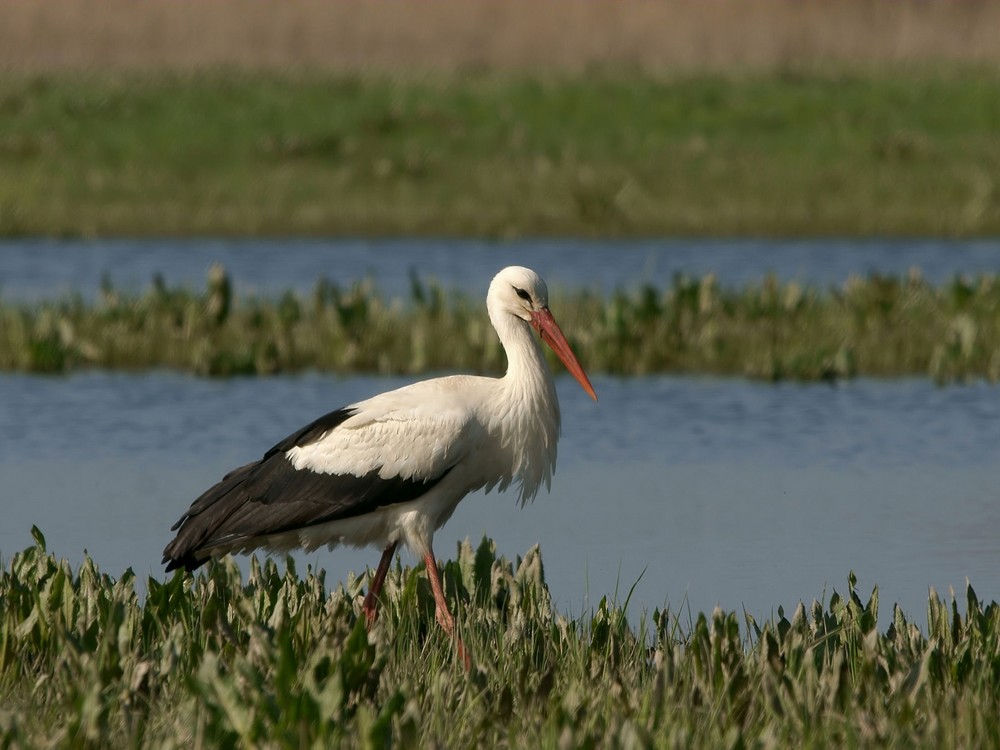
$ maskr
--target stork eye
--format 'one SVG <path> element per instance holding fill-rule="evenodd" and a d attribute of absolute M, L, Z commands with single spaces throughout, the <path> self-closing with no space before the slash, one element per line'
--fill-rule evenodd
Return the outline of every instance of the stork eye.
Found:
<path fill-rule="evenodd" d="M 514 287 L 516 294 L 522 299 L 530 303 L 532 300 L 530 294 L 524 290 L 520 288 Z"/>

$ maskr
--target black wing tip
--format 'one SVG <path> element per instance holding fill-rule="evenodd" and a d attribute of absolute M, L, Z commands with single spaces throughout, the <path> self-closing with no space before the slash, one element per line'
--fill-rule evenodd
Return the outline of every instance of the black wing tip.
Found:
<path fill-rule="evenodd" d="M 187 572 L 193 571 L 208 561 L 211 556 L 194 546 L 179 544 L 180 540 L 175 538 L 171 543 L 167 545 L 163 552 L 161 563 L 166 565 L 166 573 L 181 569 Z"/>
<path fill-rule="evenodd" d="M 182 570 L 186 572 L 192 572 L 208 561 L 209 557 L 197 557 L 193 554 L 184 555 L 175 558 L 165 554 L 162 559 L 161 563 L 166 565 L 165 572 L 169 573 L 175 570 Z"/>

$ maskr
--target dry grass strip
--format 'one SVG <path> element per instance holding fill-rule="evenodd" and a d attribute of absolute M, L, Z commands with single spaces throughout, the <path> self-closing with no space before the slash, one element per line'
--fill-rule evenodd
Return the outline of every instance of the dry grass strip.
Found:
<path fill-rule="evenodd" d="M 636 67 L 648 70 L 732 70 L 844 62 L 863 64 L 925 61 L 1000 62 L 1000 2 L 939 0 L 842 0 L 834 3 L 803 0 L 648 0 L 628 2 L 561 0 L 444 0 L 359 2 L 231 0 L 47 0 L 43 2 L 0 0 L 0 68 L 39 73 L 70 69 L 193 69 L 218 66 L 264 69 L 298 67 L 358 71 L 535 69 L 577 72 L 593 67 Z"/>

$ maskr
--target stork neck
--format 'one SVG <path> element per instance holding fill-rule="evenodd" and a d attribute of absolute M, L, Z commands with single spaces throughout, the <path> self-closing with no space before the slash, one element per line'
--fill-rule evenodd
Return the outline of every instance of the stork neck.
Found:
<path fill-rule="evenodd" d="M 522 504 L 533 498 L 542 482 L 548 485 L 555 465 L 557 441 L 560 429 L 560 410 L 553 380 L 541 347 L 530 327 L 526 322 L 512 315 L 498 315 L 494 323 L 508 359 L 507 373 L 498 381 L 500 404 L 494 414 L 503 416 L 493 422 L 499 439 L 500 451 L 510 459 L 510 475 L 520 482 L 520 497 Z"/>
<path fill-rule="evenodd" d="M 508 365 L 504 381 L 508 388 L 523 395 L 532 394 L 545 395 L 551 383 L 551 375 L 540 345 L 527 323 L 513 316 L 503 316 L 504 320 L 495 322 L 497 332 L 506 354 Z"/>

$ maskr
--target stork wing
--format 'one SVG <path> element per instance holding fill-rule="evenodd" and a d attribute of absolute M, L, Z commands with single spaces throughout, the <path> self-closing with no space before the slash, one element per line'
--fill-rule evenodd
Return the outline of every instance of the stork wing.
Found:
<path fill-rule="evenodd" d="M 276 444 L 258 461 L 239 467 L 201 495 L 172 529 L 179 533 L 163 552 L 168 571 L 178 567 L 195 568 L 210 557 L 214 549 L 249 546 L 270 535 L 369 513 L 380 507 L 416 499 L 434 487 L 463 457 L 477 427 L 462 409 L 429 407 L 412 398 L 400 398 L 403 389 L 324 415 Z"/>

